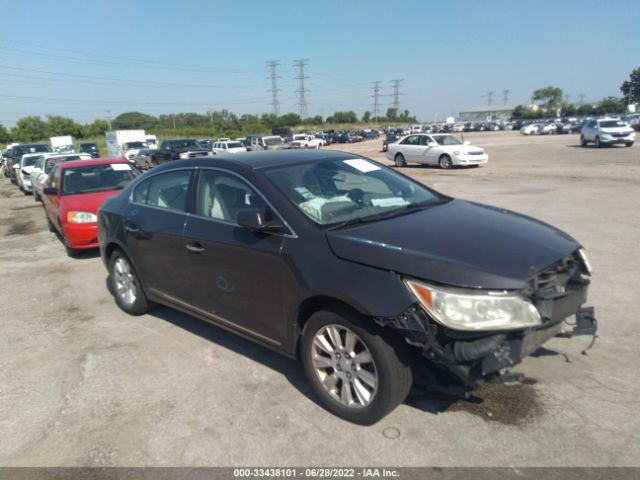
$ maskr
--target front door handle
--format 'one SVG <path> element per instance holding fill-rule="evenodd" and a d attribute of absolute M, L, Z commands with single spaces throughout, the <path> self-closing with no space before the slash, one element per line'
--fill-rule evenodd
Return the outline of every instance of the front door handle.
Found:
<path fill-rule="evenodd" d="M 205 248 L 200 245 L 199 243 L 195 242 L 196 243 L 188 244 L 186 245 L 186 249 L 194 253 L 201 253 L 205 251 Z"/>

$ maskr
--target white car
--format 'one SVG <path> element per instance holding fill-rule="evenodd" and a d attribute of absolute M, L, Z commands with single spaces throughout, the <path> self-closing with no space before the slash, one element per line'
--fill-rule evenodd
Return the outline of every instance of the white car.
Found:
<path fill-rule="evenodd" d="M 313 135 L 305 134 L 296 134 L 290 143 L 293 148 L 319 149 L 323 142 L 322 140 L 317 138 Z"/>
<path fill-rule="evenodd" d="M 450 134 L 414 134 L 405 137 L 394 143 L 388 145 L 386 157 L 391 160 L 399 167 L 405 166 L 409 163 L 417 163 L 429 165 L 437 165 L 444 169 L 448 169 L 454 166 L 476 166 L 486 164 L 488 160 L 488 155 L 484 149 L 469 144 Z"/>
<path fill-rule="evenodd" d="M 603 118 L 602 119 L 588 120 L 582 128 L 580 140 L 582 146 L 587 146 L 588 142 L 593 142 L 597 148 L 605 145 L 611 145 L 621 143 L 628 147 L 632 146 L 635 140 L 635 131 L 625 122 L 619 119 Z"/>
<path fill-rule="evenodd" d="M 48 179 L 49 174 L 55 165 L 63 161 L 78 160 L 91 160 L 92 158 L 90 154 L 86 153 L 70 153 L 66 154 L 52 153 L 47 154 L 40 154 L 33 167 L 30 174 L 32 190 L 35 201 L 41 201 L 44 182 Z"/>
<path fill-rule="evenodd" d="M 553 134 L 557 133 L 557 126 L 554 122 L 549 124 L 541 124 L 537 133 L 540 135 L 546 135 Z"/>
<path fill-rule="evenodd" d="M 218 141 L 213 144 L 212 151 L 215 154 L 233 153 L 246 152 L 247 150 L 245 146 L 241 142 L 237 141 Z"/>
<path fill-rule="evenodd" d="M 44 155 L 43 153 L 34 153 L 30 154 L 26 154 L 21 157 L 19 165 L 15 172 L 16 174 L 16 182 L 21 191 L 26 195 L 32 192 L 31 172 L 38 159 Z"/>
<path fill-rule="evenodd" d="M 536 135 L 540 132 L 539 131 L 542 126 L 542 124 L 537 123 L 533 123 L 523 127 L 520 129 L 520 133 L 524 135 Z"/>

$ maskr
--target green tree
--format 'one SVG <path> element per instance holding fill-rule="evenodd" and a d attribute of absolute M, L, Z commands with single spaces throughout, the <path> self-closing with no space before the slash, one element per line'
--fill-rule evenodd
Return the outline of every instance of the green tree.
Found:
<path fill-rule="evenodd" d="M 640 66 L 631 72 L 629 80 L 623 82 L 620 89 L 624 96 L 624 100 L 625 104 L 629 104 L 640 103 Z"/>
<path fill-rule="evenodd" d="M 1 124 L 0 125 L 0 143 L 10 143 L 11 141 L 11 136 L 9 131 Z"/>
<path fill-rule="evenodd" d="M 323 124 L 323 119 L 321 115 L 317 115 L 313 117 L 306 120 L 306 122 L 310 123 L 313 125 L 318 125 L 318 126 Z"/>
<path fill-rule="evenodd" d="M 527 108 L 523 105 L 517 105 L 514 109 L 512 113 L 512 119 L 516 119 L 525 118 L 527 113 Z"/>
<path fill-rule="evenodd" d="M 344 112 L 334 112 L 331 123 L 358 123 L 358 118 L 356 113 L 352 111 L 348 111 Z"/>
<path fill-rule="evenodd" d="M 94 123 L 83 125 L 83 132 L 82 136 L 83 138 L 104 136 L 105 132 L 109 130 L 109 125 L 108 121 L 99 119 L 92 122 Z"/>
<path fill-rule="evenodd" d="M 624 100 L 613 96 L 610 96 L 605 98 L 599 102 L 595 109 L 595 113 L 600 114 L 607 114 L 624 113 L 626 110 L 626 105 Z"/>
<path fill-rule="evenodd" d="M 534 102 L 539 102 L 544 108 L 547 114 L 555 114 L 556 109 L 560 108 L 563 96 L 563 92 L 561 88 L 550 86 L 535 90 L 533 93 L 532 98 Z"/>
<path fill-rule="evenodd" d="M 43 140 L 47 137 L 47 132 L 46 123 L 38 116 L 29 116 L 19 119 L 11 134 L 17 141 L 24 142 Z"/>
<path fill-rule="evenodd" d="M 582 104 L 584 105 L 580 105 L 577 109 L 577 114 L 581 116 L 586 116 L 593 115 L 595 112 L 593 106 L 589 104 Z"/>
<path fill-rule="evenodd" d="M 365 111 L 362 117 L 362 121 L 366 123 L 369 123 L 371 119 L 371 112 L 369 111 Z"/>
<path fill-rule="evenodd" d="M 48 115 L 46 125 L 47 132 L 49 136 L 55 136 L 70 135 L 78 138 L 82 136 L 82 126 L 70 118 L 61 116 Z"/>
<path fill-rule="evenodd" d="M 387 120 L 392 121 L 398 120 L 398 113 L 396 109 L 394 108 L 388 108 L 386 114 L 386 116 Z"/>
<path fill-rule="evenodd" d="M 572 116 L 576 115 L 577 111 L 576 105 L 565 103 L 564 102 L 561 106 L 561 115 L 564 116 Z"/>
<path fill-rule="evenodd" d="M 277 118 L 277 126 L 282 127 L 290 127 L 299 125 L 303 122 L 299 114 L 293 113 L 288 113 L 281 116 Z"/>
<path fill-rule="evenodd" d="M 112 122 L 112 126 L 114 130 L 119 129 L 150 129 L 158 124 L 158 120 L 156 117 L 139 112 L 126 112 L 117 116 Z"/>

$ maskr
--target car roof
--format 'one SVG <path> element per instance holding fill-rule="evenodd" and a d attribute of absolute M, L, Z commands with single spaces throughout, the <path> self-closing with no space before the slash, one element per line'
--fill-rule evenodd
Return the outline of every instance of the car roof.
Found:
<path fill-rule="evenodd" d="M 130 164 L 130 161 L 120 158 L 101 158 L 97 159 L 76 160 L 68 161 L 58 164 L 62 169 L 71 168 L 85 166 L 90 166 L 112 164 Z"/>
<path fill-rule="evenodd" d="M 225 166 L 232 164 L 255 170 L 272 167 L 292 165 L 310 162 L 318 162 L 328 160 L 341 160 L 359 158 L 359 156 L 348 152 L 321 150 L 268 150 L 262 151 L 244 152 L 226 155 L 225 154 L 212 157 L 203 157 L 186 160 L 180 160 L 172 162 L 168 162 L 154 169 L 154 171 L 169 170 L 174 168 L 193 167 L 198 167 Z"/>

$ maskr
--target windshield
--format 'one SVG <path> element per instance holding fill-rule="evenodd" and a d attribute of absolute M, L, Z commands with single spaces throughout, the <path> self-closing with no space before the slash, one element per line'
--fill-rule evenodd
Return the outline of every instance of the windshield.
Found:
<path fill-rule="evenodd" d="M 609 120 L 607 121 L 600 121 L 599 124 L 600 128 L 611 128 L 622 127 L 626 126 L 625 122 L 617 120 Z"/>
<path fill-rule="evenodd" d="M 23 160 L 23 167 L 34 166 L 38 160 L 42 158 L 42 154 L 37 156 L 32 156 L 24 157 Z"/>
<path fill-rule="evenodd" d="M 97 151 L 97 146 L 94 144 L 81 144 L 80 146 L 80 150 L 83 151 L 93 152 Z"/>
<path fill-rule="evenodd" d="M 439 203 L 447 198 L 409 180 L 390 169 L 363 158 L 354 158 L 343 160 L 330 160 L 271 168 L 265 171 L 265 175 L 308 218 L 322 227 L 337 225 L 349 221 L 366 220 L 382 214 L 392 215 L 413 206 L 423 206 Z"/>
<path fill-rule="evenodd" d="M 280 137 L 266 137 L 262 140 L 264 140 L 265 145 L 278 145 L 283 143 L 282 138 Z"/>
<path fill-rule="evenodd" d="M 461 145 L 464 143 L 456 137 L 451 135 L 432 135 L 433 139 L 440 145 Z"/>
<path fill-rule="evenodd" d="M 127 149 L 146 148 L 147 146 L 148 145 L 144 142 L 128 142 L 127 144 L 126 142 L 124 146 L 126 150 Z"/>
<path fill-rule="evenodd" d="M 44 168 L 45 173 L 50 173 L 54 166 L 64 161 L 77 160 L 86 160 L 92 158 L 88 155 L 84 155 L 78 154 L 76 155 L 52 156 L 46 158 L 45 165 L 45 170 Z"/>
<path fill-rule="evenodd" d="M 25 154 L 32 153 L 51 152 L 51 148 L 45 144 L 34 144 L 32 145 L 21 145 L 13 147 L 13 150 L 16 156 L 21 156 Z"/>
<path fill-rule="evenodd" d="M 185 139 L 187 140 L 176 140 L 171 142 L 171 148 L 195 148 L 202 149 L 202 147 L 197 141 L 193 140 Z"/>
<path fill-rule="evenodd" d="M 129 164 L 119 163 L 114 164 L 107 164 L 93 165 L 64 169 L 64 175 L 62 183 L 62 195 L 70 195 L 122 189 L 132 180 L 139 175 L 138 171 L 133 169 Z"/>

